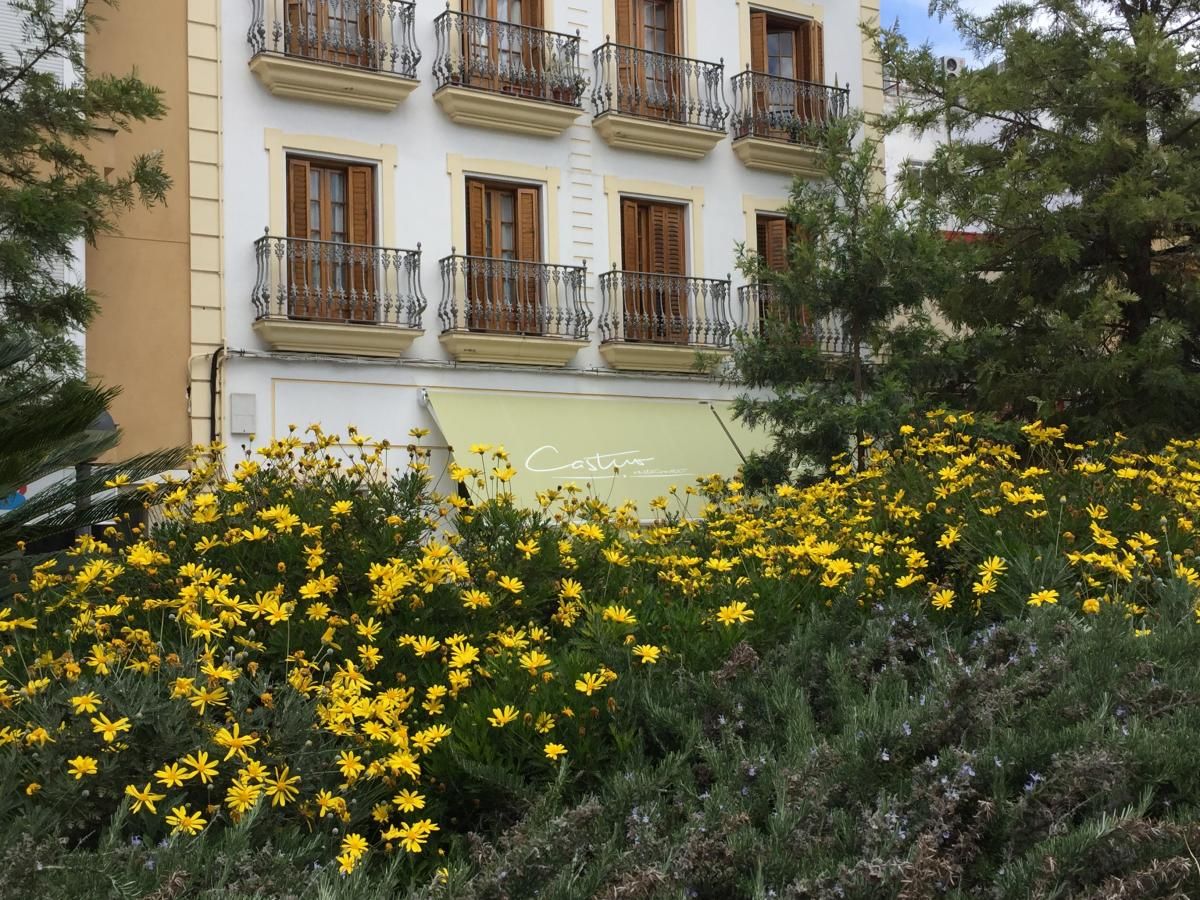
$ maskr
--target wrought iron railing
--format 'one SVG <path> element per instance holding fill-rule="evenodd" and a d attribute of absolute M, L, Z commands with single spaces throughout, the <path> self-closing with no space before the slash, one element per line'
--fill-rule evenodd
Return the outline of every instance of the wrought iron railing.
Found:
<path fill-rule="evenodd" d="M 821 352 L 832 355 L 849 354 L 853 345 L 852 338 L 835 316 L 816 318 L 803 308 L 796 308 L 789 305 L 778 295 L 778 290 L 774 285 L 763 283 L 751 283 L 738 288 L 739 304 L 744 314 L 744 329 L 747 334 L 759 337 L 766 335 L 768 325 L 773 321 L 786 321 L 797 325 L 805 339 Z"/>
<path fill-rule="evenodd" d="M 723 63 L 710 63 L 675 55 L 655 52 L 609 42 L 596 49 L 593 54 L 594 72 L 592 98 L 595 114 L 599 116 L 609 113 L 634 116 L 700 127 L 724 132 L 728 113 L 723 87 Z"/>
<path fill-rule="evenodd" d="M 736 323 L 731 306 L 731 281 L 626 271 L 614 269 L 599 278 L 602 301 L 600 328 L 602 341 L 641 342 L 685 345 L 712 348 L 730 347 Z"/>
<path fill-rule="evenodd" d="M 253 296 L 256 318 L 281 317 L 352 324 L 374 324 L 419 329 L 426 304 L 420 281 L 421 251 L 334 242 L 265 236 L 256 240 L 257 275 Z"/>
<path fill-rule="evenodd" d="M 587 340 L 592 319 L 586 299 L 587 267 L 453 254 L 440 260 L 443 291 L 438 317 L 444 331 L 475 331 L 504 334 L 521 334 Z"/>
<path fill-rule="evenodd" d="M 253 7 L 248 39 L 254 55 L 272 53 L 415 79 L 421 55 L 416 43 L 414 24 L 415 5 L 407 0 L 251 0 Z"/>
<path fill-rule="evenodd" d="M 849 89 L 790 79 L 747 70 L 732 79 L 734 97 L 732 123 L 733 138 L 758 137 L 800 143 L 813 143 L 816 131 L 849 112 Z"/>
<path fill-rule="evenodd" d="M 579 63 L 580 36 L 564 34 L 449 10 L 436 18 L 434 24 L 438 44 L 433 69 L 437 87 L 455 85 L 580 107 L 587 80 Z"/>

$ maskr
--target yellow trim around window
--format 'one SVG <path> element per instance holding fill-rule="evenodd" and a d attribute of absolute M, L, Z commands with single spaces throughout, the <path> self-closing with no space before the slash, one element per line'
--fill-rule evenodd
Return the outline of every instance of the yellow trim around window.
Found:
<path fill-rule="evenodd" d="M 759 213 L 771 214 L 784 212 L 788 204 L 788 199 L 757 197 L 749 195 L 743 195 L 743 210 L 746 232 L 746 249 L 757 251 L 757 229 L 756 220 Z"/>
<path fill-rule="evenodd" d="M 822 5 L 802 0 L 735 0 L 738 11 L 740 57 L 741 65 L 738 70 L 729 74 L 735 75 L 751 66 L 752 60 L 750 18 L 751 8 L 762 11 L 799 18 L 808 18 L 823 24 L 824 18 L 824 9 Z"/>
<path fill-rule="evenodd" d="M 542 232 L 545 237 L 545 261 L 555 264 L 567 264 L 559 255 L 558 205 L 562 171 L 557 167 L 532 165 L 521 163 L 464 157 L 458 154 L 447 154 L 447 171 L 450 177 L 451 199 L 451 233 L 452 245 L 457 253 L 466 254 L 468 250 L 466 215 L 466 179 L 468 175 L 497 180 L 531 183 L 543 188 Z"/>
<path fill-rule="evenodd" d="M 697 0 L 684 0 L 684 32 L 685 46 L 680 56 L 708 60 L 699 52 L 697 34 L 697 23 L 698 19 Z M 615 4 L 614 0 L 603 0 L 603 21 L 605 40 L 616 40 L 616 25 Z M 721 54 L 713 54 L 715 59 Z"/>
<path fill-rule="evenodd" d="M 395 247 L 395 180 L 397 164 L 397 148 L 390 144 L 372 144 L 335 137 L 287 134 L 277 129 L 265 129 L 265 147 L 268 157 L 269 185 L 269 227 L 271 234 L 282 237 L 287 235 L 287 153 L 292 152 L 344 161 L 374 164 L 378 172 L 377 201 L 376 206 L 381 246 Z"/>
<path fill-rule="evenodd" d="M 610 264 L 619 267 L 622 243 L 621 228 L 621 197 L 626 196 L 682 202 L 689 205 L 689 243 L 688 275 L 695 277 L 703 277 L 703 226 L 704 188 L 699 186 L 684 186 L 655 182 L 606 176 L 604 180 L 604 190 L 607 197 L 608 231 Z"/>

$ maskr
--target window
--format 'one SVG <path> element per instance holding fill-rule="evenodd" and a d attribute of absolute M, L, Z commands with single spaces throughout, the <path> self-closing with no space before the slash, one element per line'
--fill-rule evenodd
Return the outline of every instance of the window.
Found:
<path fill-rule="evenodd" d="M 753 72 L 771 77 L 756 80 L 754 103 L 757 117 L 765 117 L 770 131 L 781 132 L 778 136 L 794 131 L 798 122 L 820 121 L 825 118 L 827 102 L 823 90 L 814 90 L 813 85 L 824 85 L 825 71 L 822 24 L 813 20 L 780 17 L 753 10 L 750 15 L 751 29 L 751 68 Z"/>
<path fill-rule="evenodd" d="M 466 183 L 467 197 L 468 273 L 468 327 L 476 330 L 528 333 L 541 333 L 544 295 L 541 277 L 541 193 L 539 187 L 468 179 Z"/>
<path fill-rule="evenodd" d="M 617 44 L 647 52 L 618 51 L 618 97 L 634 98 L 632 103 L 624 99 L 621 105 L 631 107 L 622 111 L 658 118 L 680 118 L 685 111 L 680 108 L 679 96 L 683 88 L 681 68 L 672 57 L 682 55 L 681 24 L 681 0 L 616 0 L 616 16 Z"/>
<path fill-rule="evenodd" d="M 369 50 L 376 32 L 371 0 L 287 0 L 286 39 L 287 53 L 342 65 L 370 66 L 372 62 Z"/>
<path fill-rule="evenodd" d="M 633 341 L 685 342 L 687 338 L 688 284 L 686 277 L 685 222 L 687 207 L 682 205 L 628 198 L 621 198 L 622 266 L 624 271 L 625 339 Z"/>
<path fill-rule="evenodd" d="M 291 313 L 295 317 L 371 321 L 376 319 L 374 232 L 375 171 L 374 167 L 289 157 L 287 186 Z"/>
<path fill-rule="evenodd" d="M 463 26 L 466 58 L 469 66 L 469 84 L 483 89 L 513 93 L 535 93 L 537 85 L 535 76 L 543 66 L 541 42 L 531 39 L 530 29 L 541 29 L 543 25 L 541 0 L 471 0 L 463 8 L 485 22 L 467 22 Z"/>
<path fill-rule="evenodd" d="M 767 267 L 776 272 L 786 271 L 789 265 L 790 248 L 796 237 L 796 229 L 785 216 L 759 213 L 756 217 L 756 229 L 757 251 Z M 770 318 L 773 312 L 772 307 L 778 305 L 775 301 L 773 285 L 761 285 L 755 293 L 758 308 L 752 311 L 761 320 Z M 808 323 L 808 312 L 803 306 L 799 311 L 799 324 L 804 325 Z M 794 314 L 789 312 L 789 319 L 795 320 Z"/>

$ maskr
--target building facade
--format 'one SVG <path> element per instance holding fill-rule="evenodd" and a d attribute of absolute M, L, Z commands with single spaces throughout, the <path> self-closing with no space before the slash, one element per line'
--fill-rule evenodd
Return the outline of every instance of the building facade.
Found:
<path fill-rule="evenodd" d="M 114 414 L 128 434 L 123 452 L 215 437 L 233 446 L 314 422 L 343 433 L 351 423 L 374 438 L 405 445 L 411 428 L 426 428 L 446 459 L 468 439 L 517 446 L 513 463 L 537 488 L 564 474 L 604 478 L 616 466 L 613 494 L 637 496 L 669 479 L 730 467 L 757 440 L 728 417 L 729 388 L 696 366 L 726 355 L 736 329 L 752 327 L 763 306 L 735 270 L 737 244 L 762 251 L 779 231 L 792 173 L 811 171 L 812 157 L 799 135 L 803 125 L 855 109 L 883 110 L 882 75 L 859 26 L 878 17 L 878 0 L 466 0 L 448 5 L 400 0 L 190 0 L 186 4 L 125 0 L 96 39 L 93 67 L 138 70 L 168 93 L 169 119 L 113 141 L 117 160 L 148 146 L 163 146 L 176 185 L 167 209 L 137 214 L 88 258 L 104 311 L 89 337 L 89 368 L 125 389 Z M 687 444 L 691 458 L 665 459 Z"/>

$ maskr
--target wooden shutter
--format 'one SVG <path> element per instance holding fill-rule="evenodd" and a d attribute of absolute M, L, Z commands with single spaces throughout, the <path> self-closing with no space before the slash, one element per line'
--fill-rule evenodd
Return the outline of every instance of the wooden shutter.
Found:
<path fill-rule="evenodd" d="M 753 72 L 768 72 L 767 45 L 767 17 L 765 13 L 757 12 L 751 12 L 750 17 L 751 41 L 751 68 Z"/>
<path fill-rule="evenodd" d="M 292 239 L 287 243 L 288 269 L 288 315 L 306 316 L 311 314 L 316 302 L 315 298 L 310 297 L 310 273 L 309 248 L 314 246 L 308 243 L 310 236 L 310 164 L 302 160 L 289 159 L 287 163 L 287 236 Z M 312 290 L 318 289 L 320 285 L 311 285 Z"/>
<path fill-rule="evenodd" d="M 516 256 L 519 261 L 517 291 L 516 330 L 526 333 L 540 333 L 543 299 L 540 267 L 533 264 L 541 261 L 540 210 L 540 191 L 536 188 L 519 188 L 515 190 L 516 200 Z"/>
<path fill-rule="evenodd" d="M 487 191 L 483 182 L 468 180 L 466 184 L 467 198 L 467 240 L 466 255 L 476 258 L 463 261 L 466 293 L 466 323 L 469 328 L 487 328 L 489 320 L 488 311 L 490 307 L 488 291 L 487 264 L 477 259 L 487 254 L 486 232 L 487 224 Z"/>
<path fill-rule="evenodd" d="M 637 32 L 635 14 L 635 0 L 615 0 L 616 24 L 616 34 L 615 39 L 618 44 L 629 46 L 636 46 L 635 32 Z"/>
<path fill-rule="evenodd" d="M 517 245 L 517 259 L 529 262 L 541 262 L 540 215 L 540 191 L 536 188 L 518 188 L 516 193 Z"/>
<path fill-rule="evenodd" d="M 486 220 L 486 191 L 485 186 L 482 182 L 474 181 L 468 181 L 466 186 L 467 194 L 467 243 L 466 254 L 483 257 L 486 253 L 486 240 L 485 236 Z"/>
<path fill-rule="evenodd" d="M 664 274 L 682 276 L 686 273 L 686 255 L 684 243 L 685 226 L 684 219 L 685 207 L 668 205 L 659 207 L 663 212 L 663 258 L 661 263 Z M 682 279 L 670 279 L 667 283 L 663 299 L 663 314 L 666 321 L 665 339 L 676 342 L 687 342 L 687 330 L 688 299 L 686 286 Z"/>
<path fill-rule="evenodd" d="M 808 74 L 804 76 L 807 80 L 823 85 L 825 79 L 825 71 L 823 31 L 823 24 L 812 20 L 809 24 L 810 66 Z"/>
<path fill-rule="evenodd" d="M 774 271 L 783 271 L 787 269 L 788 263 L 788 221 L 783 218 L 770 218 L 764 220 L 765 224 L 764 232 L 765 242 L 760 249 L 767 266 Z"/>
<path fill-rule="evenodd" d="M 308 16 L 303 0 L 286 0 L 285 43 L 286 53 L 293 55 L 304 56 L 311 55 L 307 34 Z"/>
<path fill-rule="evenodd" d="M 377 310 L 375 259 L 374 248 L 374 168 L 366 166 L 351 166 L 347 168 L 348 230 L 348 262 L 351 293 L 349 300 L 349 318 L 359 321 L 375 322 Z"/>
<path fill-rule="evenodd" d="M 634 272 L 643 271 L 642 255 L 638 231 L 638 204 L 635 200 L 622 199 L 622 226 L 621 230 L 622 244 L 622 267 L 625 271 Z"/>

